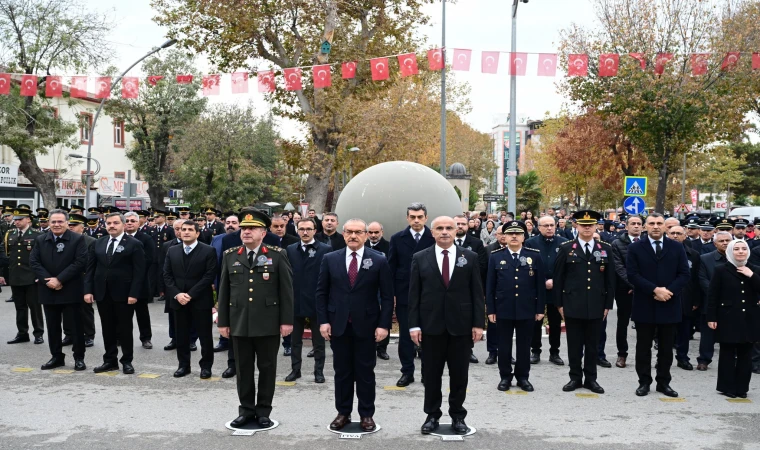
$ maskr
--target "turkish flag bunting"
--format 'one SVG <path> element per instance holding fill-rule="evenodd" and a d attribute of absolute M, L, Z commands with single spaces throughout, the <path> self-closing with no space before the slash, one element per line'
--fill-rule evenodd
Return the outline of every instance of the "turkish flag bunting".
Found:
<path fill-rule="evenodd" d="M 481 57 L 481 69 L 482 73 L 496 74 L 498 69 L 499 58 L 500 52 L 496 51 L 483 51 Z"/>
<path fill-rule="evenodd" d="M 584 54 L 570 54 L 568 57 L 568 69 L 567 76 L 577 76 L 584 77 L 588 75 L 588 55 Z"/>
<path fill-rule="evenodd" d="M 556 76 L 557 60 L 557 54 L 546 54 L 543 53 L 539 54 L 537 76 L 547 76 L 552 77 Z"/>
<path fill-rule="evenodd" d="M 370 60 L 371 70 L 372 77 L 373 81 L 379 81 L 388 79 L 389 74 L 388 67 L 388 58 L 375 58 Z"/>
<path fill-rule="evenodd" d="M 202 87 L 204 96 L 219 95 L 220 93 L 220 75 L 207 75 L 202 77 Z"/>
<path fill-rule="evenodd" d="M 752 55 L 752 70 L 760 70 L 760 53 L 756 52 L 755 51 Z"/>
<path fill-rule="evenodd" d="M 403 78 L 404 77 L 415 75 L 419 73 L 417 64 L 416 55 L 415 53 L 409 53 L 397 56 L 398 60 L 401 74 Z"/>
<path fill-rule="evenodd" d="M 6 73 L 0 73 L 0 95 L 10 95 L 11 75 L 7 73 Z"/>
<path fill-rule="evenodd" d="M 434 71 L 441 70 L 445 67 L 445 62 L 443 59 L 443 53 L 442 49 L 432 49 L 427 52 L 428 61 L 429 65 L 429 70 Z"/>
<path fill-rule="evenodd" d="M 122 98 L 127 99 L 135 99 L 138 97 L 139 89 L 139 77 L 124 77 L 121 82 L 122 84 Z"/>
<path fill-rule="evenodd" d="M 191 73 L 186 75 L 176 75 L 176 82 L 179 84 L 188 84 L 192 83 L 194 77 Z"/>
<path fill-rule="evenodd" d="M 691 54 L 691 61 L 692 75 L 696 76 L 701 75 L 707 74 L 708 62 L 710 54 L 706 53 L 701 54 Z"/>
<path fill-rule="evenodd" d="M 111 85 L 111 77 L 96 77 L 96 89 L 95 93 L 94 98 L 101 99 L 106 99 L 110 97 Z"/>
<path fill-rule="evenodd" d="M 244 94 L 248 93 L 248 77 L 249 77 L 247 72 L 236 72 L 231 75 L 231 92 L 234 94 Z"/>
<path fill-rule="evenodd" d="M 37 92 L 37 75 L 23 75 L 21 80 L 20 89 L 20 96 L 35 96 Z"/>
<path fill-rule="evenodd" d="M 356 62 L 352 61 L 350 62 L 346 62 L 342 63 L 341 71 L 342 73 L 342 79 L 350 79 L 355 78 L 356 74 Z"/>
<path fill-rule="evenodd" d="M 655 73 L 658 75 L 662 75 L 664 72 L 666 64 L 673 59 L 673 53 L 658 53 L 655 60 Z"/>
<path fill-rule="evenodd" d="M 468 49 L 453 49 L 453 58 L 452 69 L 462 71 L 470 71 L 470 66 L 472 50 Z"/>
<path fill-rule="evenodd" d="M 164 76 L 149 76 L 148 79 L 148 83 L 152 86 L 156 86 L 158 82 L 164 78 Z"/>
<path fill-rule="evenodd" d="M 260 93 L 270 93 L 275 91 L 274 73 L 270 70 L 271 71 L 260 71 L 257 73 L 258 91 Z"/>
<path fill-rule="evenodd" d="M 509 71 L 510 75 L 525 76 L 526 72 L 527 60 L 527 53 L 510 53 L 510 67 Z"/>
<path fill-rule="evenodd" d="M 302 77 L 300 68 L 289 68 L 284 70 L 285 86 L 286 90 L 293 91 L 302 90 Z"/>
<path fill-rule="evenodd" d="M 629 53 L 629 56 L 639 61 L 641 69 L 644 70 L 646 69 L 646 58 L 644 54 L 642 53 Z"/>
<path fill-rule="evenodd" d="M 331 86 L 331 65 L 319 65 L 313 67 L 312 70 L 314 88 L 319 89 L 325 88 Z"/>
<path fill-rule="evenodd" d="M 724 71 L 733 70 L 737 65 L 740 58 L 740 52 L 728 52 L 723 61 L 721 66 L 721 70 Z"/>
<path fill-rule="evenodd" d="M 601 54 L 599 57 L 599 77 L 606 77 L 617 76 L 619 65 L 619 54 Z"/>
<path fill-rule="evenodd" d="M 49 98 L 62 96 L 62 82 L 60 76 L 47 76 L 45 81 L 46 87 L 45 92 L 45 96 Z"/>
<path fill-rule="evenodd" d="M 71 98 L 83 98 L 87 97 L 87 80 L 88 80 L 86 76 L 72 76 L 71 80 L 70 93 Z"/>

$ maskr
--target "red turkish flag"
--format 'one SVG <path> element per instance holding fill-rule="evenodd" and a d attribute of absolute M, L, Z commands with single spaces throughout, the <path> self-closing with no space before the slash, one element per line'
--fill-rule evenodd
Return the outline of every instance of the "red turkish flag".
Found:
<path fill-rule="evenodd" d="M 247 72 L 234 72 L 231 76 L 231 90 L 232 94 L 248 94 L 248 80 L 249 76 Z"/>
<path fill-rule="evenodd" d="M 419 73 L 417 64 L 416 55 L 415 53 L 409 53 L 407 54 L 403 54 L 398 56 L 398 60 L 401 74 L 403 78 L 404 77 L 415 75 Z"/>
<path fill-rule="evenodd" d="M 646 58 L 644 54 L 642 53 L 629 53 L 629 56 L 639 61 L 641 69 L 644 70 L 646 69 Z"/>
<path fill-rule="evenodd" d="M 139 77 L 123 77 L 121 83 L 122 81 L 122 98 L 127 99 L 134 99 L 138 98 L 139 88 Z"/>
<path fill-rule="evenodd" d="M 429 70 L 433 71 L 442 70 L 445 66 L 445 62 L 443 58 L 443 49 L 432 49 L 427 52 L 428 61 L 429 65 Z"/>
<path fill-rule="evenodd" d="M 96 80 L 96 85 L 95 83 L 96 88 L 94 98 L 101 99 L 106 99 L 110 97 L 111 85 L 111 77 L 97 77 Z"/>
<path fill-rule="evenodd" d="M 300 68 L 287 68 L 289 69 L 284 69 L 283 73 L 285 80 L 285 89 L 291 91 L 302 90 L 302 74 Z"/>
<path fill-rule="evenodd" d="M 202 77 L 202 87 L 204 96 L 219 95 L 220 93 L 220 75 L 207 75 Z"/>
<path fill-rule="evenodd" d="M 701 75 L 707 74 L 709 55 L 711 54 L 707 53 L 700 54 L 692 54 L 691 59 L 692 75 L 696 76 Z"/>
<path fill-rule="evenodd" d="M 500 52 L 496 51 L 483 51 L 481 58 L 481 69 L 482 73 L 496 74 L 498 69 L 499 58 Z"/>
<path fill-rule="evenodd" d="M 567 76 L 577 76 L 584 77 L 588 75 L 588 55 L 584 54 L 570 54 L 568 57 L 568 69 Z"/>
<path fill-rule="evenodd" d="M 60 76 L 47 76 L 45 81 L 46 87 L 45 92 L 45 96 L 50 98 L 55 97 L 62 97 L 62 82 Z"/>
<path fill-rule="evenodd" d="M 599 57 L 599 77 L 606 77 L 617 76 L 619 65 L 619 54 L 601 54 Z"/>
<path fill-rule="evenodd" d="M 20 87 L 20 96 L 35 96 L 37 92 L 37 75 L 23 75 L 21 80 Z"/>
<path fill-rule="evenodd" d="M 87 89 L 87 84 L 88 78 L 85 76 L 72 76 L 71 80 L 70 93 L 71 98 L 84 98 L 88 96 Z"/>
<path fill-rule="evenodd" d="M 11 75 L 7 73 L 6 73 L 0 73 L 0 95 L 10 95 Z"/>
<path fill-rule="evenodd" d="M 452 68 L 453 70 L 468 71 L 470 70 L 470 66 L 472 50 L 468 49 L 453 49 L 453 59 Z"/>
<path fill-rule="evenodd" d="M 313 66 L 312 70 L 314 88 L 318 89 L 322 89 L 331 86 L 331 66 L 328 64 L 324 65 Z"/>
<path fill-rule="evenodd" d="M 525 76 L 526 74 L 527 59 L 528 53 L 510 53 L 510 59 L 509 74 L 519 76 Z"/>
<path fill-rule="evenodd" d="M 658 75 L 662 75 L 665 69 L 665 65 L 673 59 L 673 53 L 658 53 L 655 60 L 655 73 Z"/>
<path fill-rule="evenodd" d="M 752 70 L 760 70 L 760 53 L 756 52 L 755 51 L 752 55 Z"/>
<path fill-rule="evenodd" d="M 542 53 L 537 56 L 539 56 L 538 63 L 537 76 L 547 76 L 552 77 L 556 76 L 557 60 L 557 54 L 548 54 Z"/>
<path fill-rule="evenodd" d="M 176 75 L 176 82 L 179 84 L 191 84 L 193 80 L 194 76 L 192 74 L 189 74 L 185 75 Z"/>
<path fill-rule="evenodd" d="M 148 83 L 152 86 L 156 86 L 158 82 L 164 78 L 164 76 L 149 76 L 148 79 Z"/>
<path fill-rule="evenodd" d="M 275 87 L 274 72 L 270 70 L 271 71 L 259 71 L 257 74 L 258 92 L 263 93 L 270 93 L 275 91 Z"/>
<path fill-rule="evenodd" d="M 350 62 L 346 62 L 342 63 L 341 72 L 342 70 L 342 79 L 350 79 L 355 78 L 356 72 L 356 62 L 352 61 Z"/>
<path fill-rule="evenodd" d="M 725 57 L 722 63 L 721 68 L 722 71 L 728 71 L 732 70 L 737 67 L 738 62 L 740 58 L 740 52 L 728 52 Z"/>
<path fill-rule="evenodd" d="M 388 65 L 388 58 L 375 58 L 370 60 L 371 69 L 372 77 L 373 81 L 379 81 L 388 79 L 389 74 Z"/>

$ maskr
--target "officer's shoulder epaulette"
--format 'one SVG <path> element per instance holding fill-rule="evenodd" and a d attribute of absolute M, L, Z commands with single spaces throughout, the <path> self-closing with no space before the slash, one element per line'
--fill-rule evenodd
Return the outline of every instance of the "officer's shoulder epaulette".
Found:
<path fill-rule="evenodd" d="M 505 249 L 503 248 L 497 248 L 499 249 L 492 250 L 491 253 L 494 253 L 499 252 Z"/>
<path fill-rule="evenodd" d="M 566 241 L 561 243 L 560 245 L 568 245 L 573 243 L 575 241 L 573 240 L 568 240 Z"/>
<path fill-rule="evenodd" d="M 225 255 L 232 252 L 239 250 L 242 246 L 237 246 L 226 250 L 224 253 Z"/>
<path fill-rule="evenodd" d="M 265 247 L 272 250 L 279 252 L 282 252 L 284 249 L 280 247 L 276 246 L 268 245 L 269 244 L 264 244 Z"/>
<path fill-rule="evenodd" d="M 611 244 L 607 242 L 603 241 L 599 240 L 601 241 L 597 241 L 603 246 L 610 247 L 611 249 Z"/>
<path fill-rule="evenodd" d="M 539 250 L 527 247 L 523 247 L 524 251 L 525 250 L 531 251 L 536 253 L 540 253 L 540 251 Z"/>

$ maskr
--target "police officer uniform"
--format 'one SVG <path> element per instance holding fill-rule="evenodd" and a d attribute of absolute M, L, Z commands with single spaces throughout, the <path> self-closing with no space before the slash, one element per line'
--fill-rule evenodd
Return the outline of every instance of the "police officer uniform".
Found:
<path fill-rule="evenodd" d="M 163 276 L 163 268 L 159 263 L 159 256 L 163 244 L 176 238 L 173 227 L 165 223 L 161 226 L 156 225 L 150 229 L 150 234 L 155 246 L 153 254 L 153 264 L 148 274 L 150 285 L 150 291 L 154 297 L 159 294 L 159 281 Z M 156 217 L 163 216 L 167 216 L 166 211 L 160 210 L 154 210 L 153 212 Z"/>
<path fill-rule="evenodd" d="M 225 229 L 224 224 L 218 221 L 214 217 L 214 220 L 207 220 L 206 226 L 204 228 L 208 233 L 211 237 L 212 240 L 214 236 L 225 234 Z M 202 212 L 204 216 L 208 214 L 212 214 L 216 216 L 220 216 L 222 214 L 221 211 L 215 209 L 209 206 L 204 208 Z"/>

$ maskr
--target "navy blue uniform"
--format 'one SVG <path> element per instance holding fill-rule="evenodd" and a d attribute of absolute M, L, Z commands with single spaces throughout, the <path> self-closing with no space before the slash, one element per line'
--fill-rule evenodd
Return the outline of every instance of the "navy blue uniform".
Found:
<path fill-rule="evenodd" d="M 564 237 L 555 235 L 552 239 L 548 239 L 543 236 L 537 236 L 532 238 L 525 242 L 526 247 L 537 249 L 540 253 L 544 268 L 545 278 L 547 280 L 553 279 L 554 265 L 559 249 L 560 244 L 568 240 Z M 549 333 L 550 355 L 559 355 L 559 350 L 561 339 L 561 326 L 562 318 L 555 305 L 552 297 L 555 291 L 553 290 L 547 290 L 546 312 L 549 328 Z M 543 325 L 542 321 L 537 321 L 534 327 L 533 335 L 531 345 L 531 349 L 534 354 L 540 355 L 542 344 L 542 333 Z"/>

